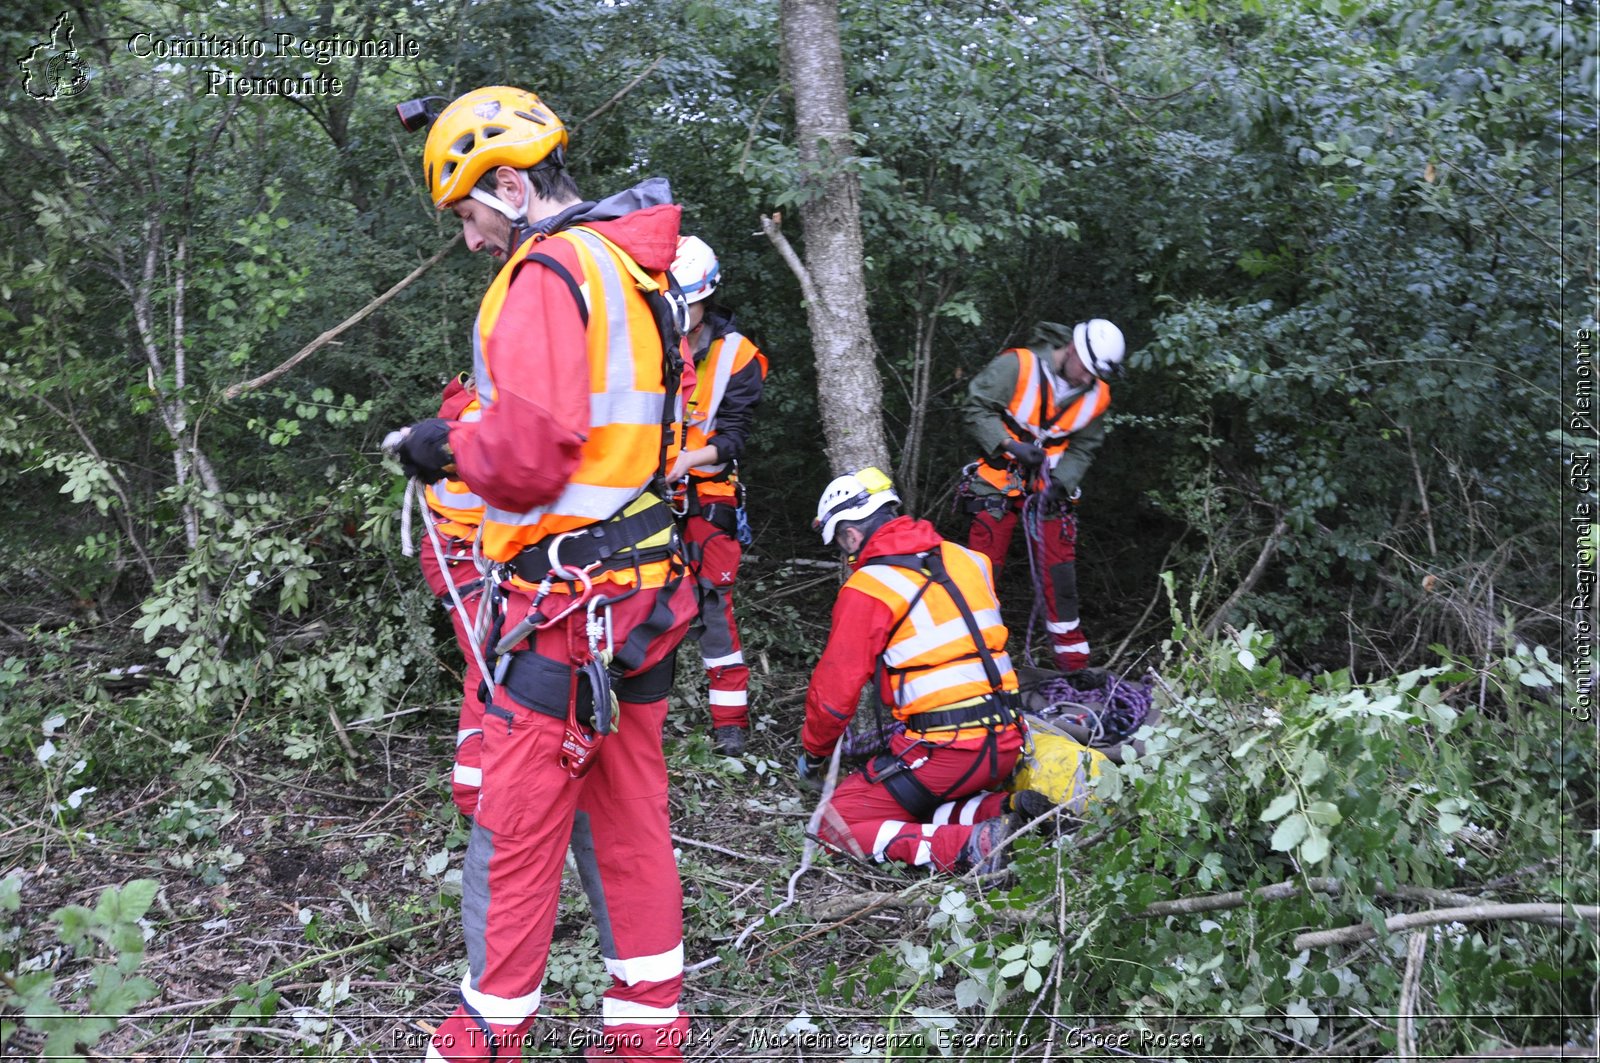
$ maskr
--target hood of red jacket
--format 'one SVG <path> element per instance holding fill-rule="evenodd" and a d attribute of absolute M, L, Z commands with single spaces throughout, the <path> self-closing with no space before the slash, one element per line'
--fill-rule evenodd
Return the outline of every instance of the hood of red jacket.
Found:
<path fill-rule="evenodd" d="M 682 209 L 671 201 L 670 186 L 666 178 L 648 178 L 633 187 L 596 202 L 592 201 L 575 205 L 557 215 L 537 223 L 534 227 L 537 231 L 554 232 L 572 225 L 583 225 L 600 233 L 621 248 L 641 266 L 648 271 L 667 271 L 675 260 Z"/>
<path fill-rule="evenodd" d="M 944 541 L 931 523 L 907 516 L 900 516 L 886 523 L 874 533 L 850 564 L 854 570 L 873 558 L 887 555 L 917 553 L 933 548 Z"/>

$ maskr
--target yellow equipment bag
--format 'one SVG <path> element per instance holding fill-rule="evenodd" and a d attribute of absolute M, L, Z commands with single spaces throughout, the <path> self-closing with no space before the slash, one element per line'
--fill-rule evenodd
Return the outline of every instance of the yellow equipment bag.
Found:
<path fill-rule="evenodd" d="M 1010 790 L 1033 790 L 1044 794 L 1067 809 L 1070 814 L 1081 817 L 1088 802 L 1093 799 L 1092 780 L 1098 778 L 1108 758 L 1103 753 L 1056 732 L 1046 723 L 1029 717 L 1031 748 L 1024 757 L 1010 784 Z"/>

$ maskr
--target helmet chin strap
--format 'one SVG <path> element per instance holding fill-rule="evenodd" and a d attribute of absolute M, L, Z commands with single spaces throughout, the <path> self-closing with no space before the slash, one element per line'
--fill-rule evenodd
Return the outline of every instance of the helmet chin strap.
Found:
<path fill-rule="evenodd" d="M 525 171 L 518 171 L 523 187 L 523 208 L 519 210 L 508 204 L 497 196 L 476 187 L 469 190 L 469 197 L 487 206 L 503 216 L 510 222 L 509 246 L 505 248 L 505 256 L 509 258 L 531 233 L 533 228 L 528 220 L 526 209 L 533 197 L 531 182 Z"/>

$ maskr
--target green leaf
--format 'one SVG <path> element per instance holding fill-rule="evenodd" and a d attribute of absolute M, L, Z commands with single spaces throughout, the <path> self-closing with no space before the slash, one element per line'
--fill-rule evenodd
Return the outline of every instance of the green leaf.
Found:
<path fill-rule="evenodd" d="M 1269 843 L 1273 851 L 1287 852 L 1295 848 L 1306 836 L 1309 825 L 1305 816 L 1299 812 L 1283 821 L 1274 832 Z"/>
<path fill-rule="evenodd" d="M 1300 782 L 1303 787 L 1310 787 L 1323 778 L 1326 774 L 1328 765 L 1326 757 L 1319 750 L 1311 750 L 1306 756 L 1303 764 Z"/>
<path fill-rule="evenodd" d="M 1283 817 L 1296 807 L 1298 799 L 1295 793 L 1291 792 L 1282 794 L 1275 798 L 1260 815 L 1260 822 L 1272 822 Z"/>
<path fill-rule="evenodd" d="M 1300 853 L 1302 860 L 1311 863 L 1318 863 L 1327 857 L 1330 847 L 1329 837 L 1320 827 L 1311 826 L 1307 837 L 1300 847 Z"/>
<path fill-rule="evenodd" d="M 1331 801 L 1319 801 L 1313 803 L 1306 808 L 1306 814 L 1313 824 L 1330 827 L 1336 825 L 1342 821 L 1342 815 L 1338 806 Z"/>

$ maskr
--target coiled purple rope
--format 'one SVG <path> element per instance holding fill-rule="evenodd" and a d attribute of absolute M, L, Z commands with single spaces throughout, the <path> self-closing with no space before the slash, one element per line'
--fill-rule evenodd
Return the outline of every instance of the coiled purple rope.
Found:
<path fill-rule="evenodd" d="M 1089 735 L 1088 744 L 1095 747 L 1114 745 L 1129 740 L 1148 719 L 1152 704 L 1153 681 L 1134 682 L 1107 671 L 1104 685 L 1098 689 L 1082 690 L 1077 687 L 1072 678 L 1064 676 L 1043 681 L 1037 689 L 1036 698 L 1048 702 L 1048 706 L 1033 713 L 1042 718 L 1061 721 L 1085 729 Z"/>
<path fill-rule="evenodd" d="M 1106 671 L 1104 685 L 1096 689 L 1080 689 L 1071 676 L 1044 680 L 1027 700 L 1031 703 L 1045 702 L 1042 708 L 1028 710 L 1031 715 L 1074 726 L 1087 734 L 1087 745 L 1099 748 L 1127 742 L 1149 718 L 1153 700 L 1153 681 L 1136 682 Z M 843 756 L 847 758 L 867 758 L 887 749 L 891 738 L 905 730 L 905 724 L 892 719 L 885 724 L 847 732 L 843 738 Z"/>

